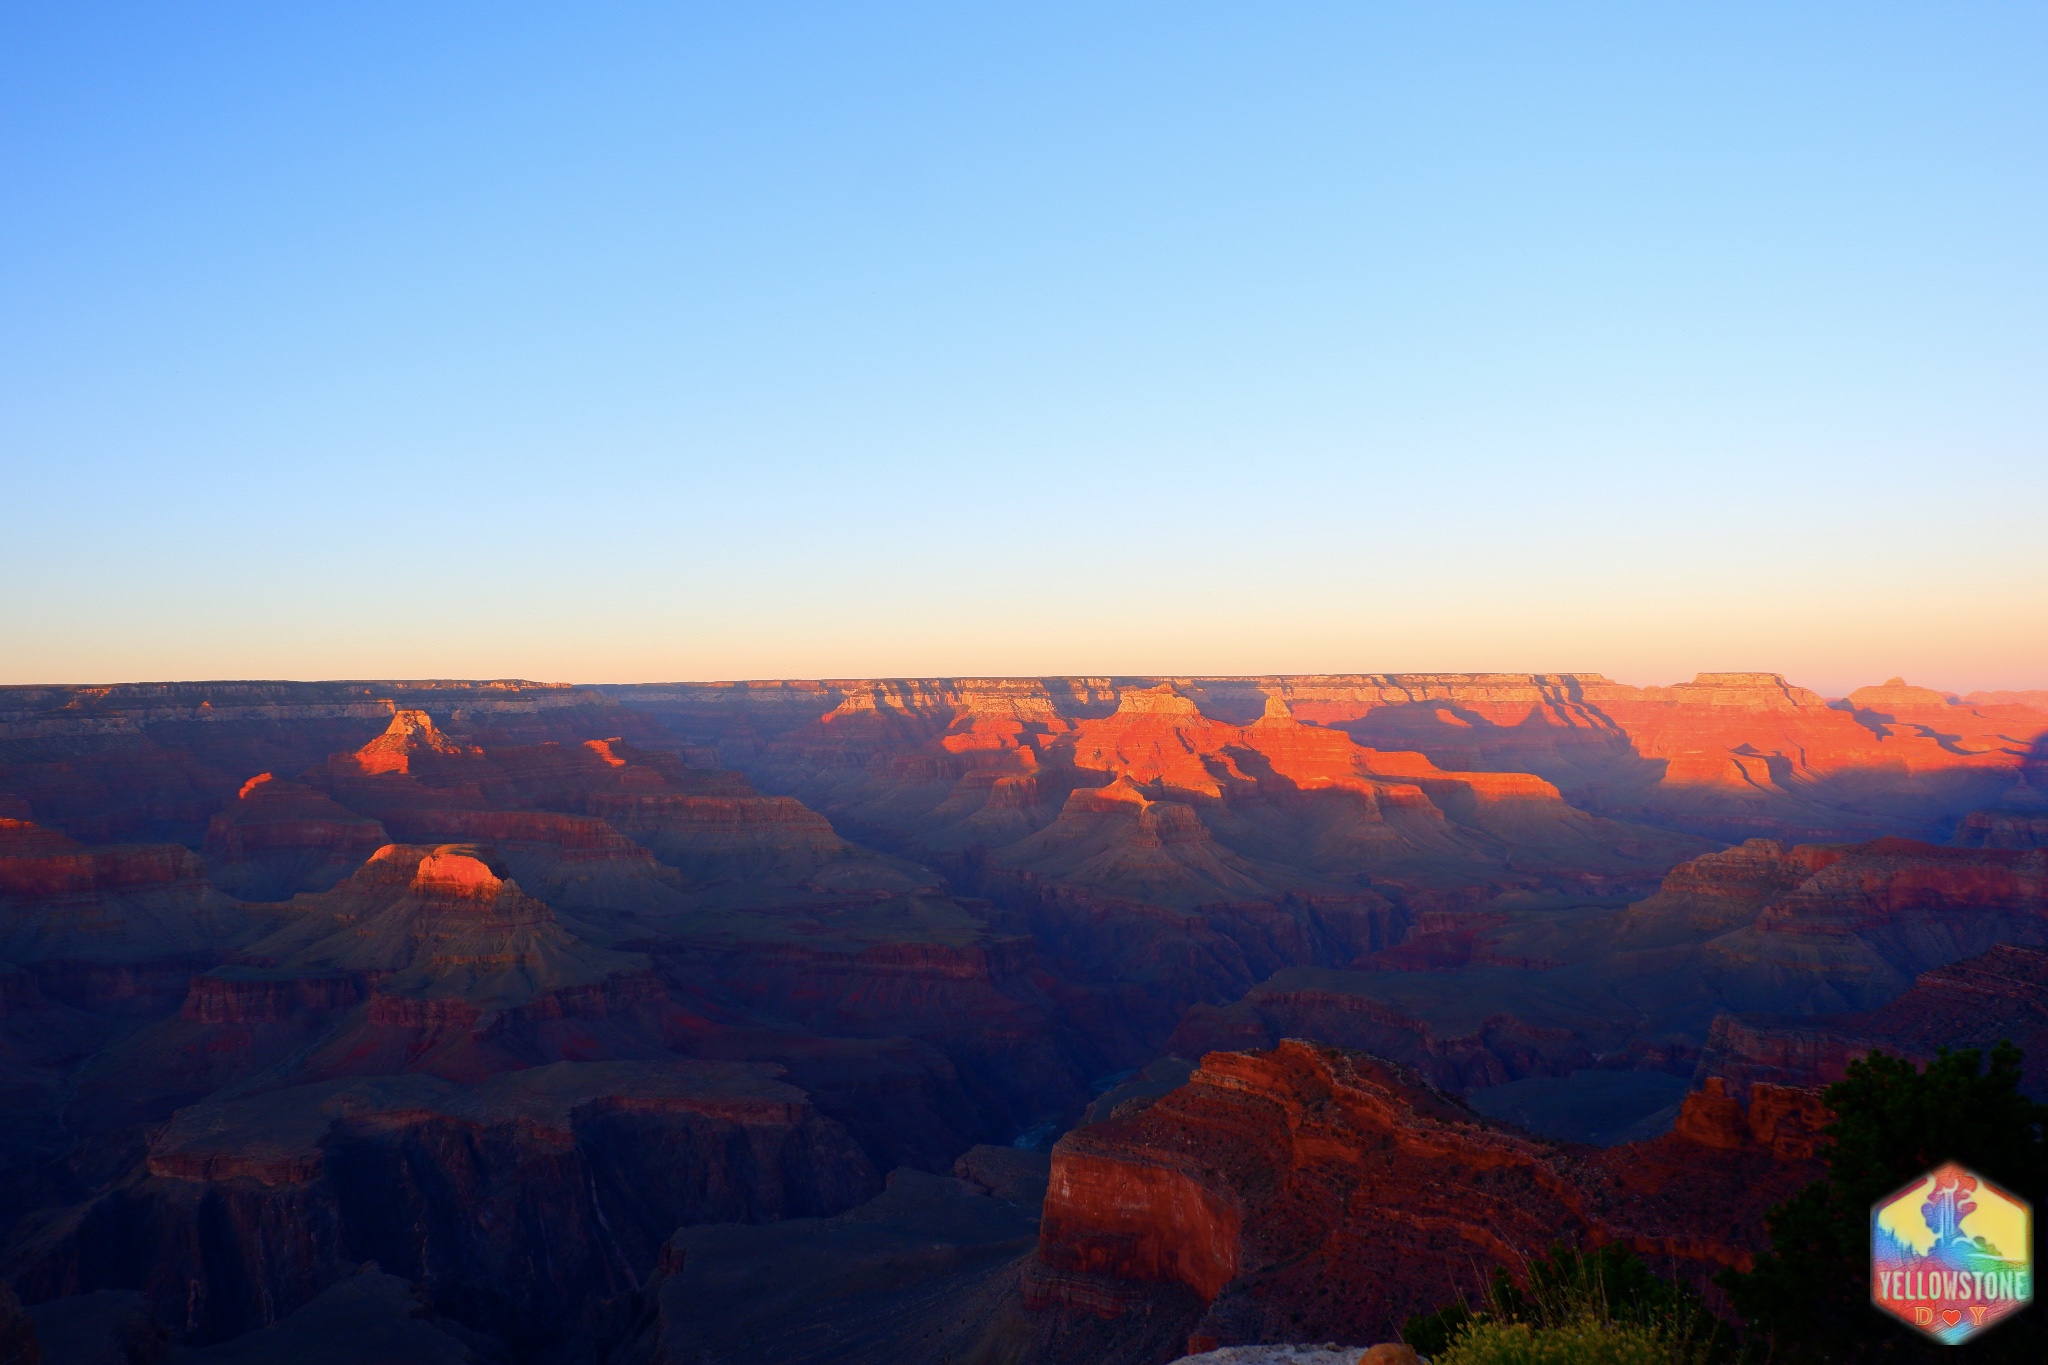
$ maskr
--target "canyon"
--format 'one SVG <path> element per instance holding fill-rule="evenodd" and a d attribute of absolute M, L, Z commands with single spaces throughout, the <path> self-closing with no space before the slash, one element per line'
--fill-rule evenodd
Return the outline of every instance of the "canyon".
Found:
<path fill-rule="evenodd" d="M 2048 1097 L 2048 697 L 1948 694 L 1894 680 L 1829 700 L 1770 673 L 1725 673 L 1641 689 L 1589 674 L 865 680 L 594 686 L 506 682 L 179 683 L 0 690 L 0 1275 L 21 1306 L 0 1321 L 52 1360 L 264 1359 L 307 1339 L 447 1361 L 1170 1361 L 1197 1341 L 1376 1340 L 1561 1238 L 1626 1247 L 1694 1282 L 1759 1250 L 1764 1210 L 1814 1176 L 1822 1087 L 1858 1055 L 2015 1041 L 2029 1049 L 2028 1090 Z"/>

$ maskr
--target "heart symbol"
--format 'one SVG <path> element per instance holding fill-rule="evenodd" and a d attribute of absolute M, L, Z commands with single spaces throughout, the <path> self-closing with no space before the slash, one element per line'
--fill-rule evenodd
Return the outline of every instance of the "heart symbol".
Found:
<path fill-rule="evenodd" d="M 1951 1326 L 1956 1325 L 1959 1321 L 1961 1315 L 1959 1310 L 1955 1309 L 1942 1310 L 1941 1317 Z"/>

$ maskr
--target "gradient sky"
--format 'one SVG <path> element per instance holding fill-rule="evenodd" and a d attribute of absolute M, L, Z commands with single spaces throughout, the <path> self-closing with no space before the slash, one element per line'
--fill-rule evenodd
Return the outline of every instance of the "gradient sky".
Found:
<path fill-rule="evenodd" d="M 0 4 L 0 682 L 502 675 L 583 681 L 813 675 L 1575 669 L 1649 684 L 1712 669 L 1772 668 L 1829 693 L 1895 674 L 1950 689 L 2048 685 L 2048 6 L 1856 5 L 1016 5 Z"/>

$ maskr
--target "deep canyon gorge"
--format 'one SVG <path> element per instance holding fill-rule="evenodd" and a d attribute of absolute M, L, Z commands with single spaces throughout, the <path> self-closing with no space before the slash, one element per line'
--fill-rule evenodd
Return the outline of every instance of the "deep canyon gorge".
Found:
<path fill-rule="evenodd" d="M 231 1362 L 297 1358 L 651 1365 L 736 1361 L 1155 1365 L 1199 1342 L 1374 1341 L 1556 1241 L 1621 1245 L 1696 1283 L 1759 1252 L 1765 1210 L 1815 1177 L 1822 1087 L 1875 1047 L 1917 1058 L 2009 1038 L 2027 1050 L 2029 1092 L 2048 1099 L 2048 692 L 1946 694 L 1895 679 L 1830 700 L 1771 673 L 1718 673 L 1659 688 L 1572 674 L 854 680 L 597 686 L 504 682 L 239 682 L 0 688 L 0 1343 L 50 1360 Z"/>

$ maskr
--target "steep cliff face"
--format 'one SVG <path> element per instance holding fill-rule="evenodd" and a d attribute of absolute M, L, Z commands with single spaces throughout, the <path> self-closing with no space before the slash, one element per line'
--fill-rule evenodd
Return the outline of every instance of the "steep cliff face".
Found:
<path fill-rule="evenodd" d="M 307 786 L 262 773 L 243 783 L 232 806 L 213 817 L 208 826 L 203 851 L 213 882 L 227 892 L 244 900 L 281 901 L 300 891 L 323 891 L 351 872 L 389 839 L 379 822 L 358 815 Z"/>
<path fill-rule="evenodd" d="M 185 1109 L 161 1132 L 138 1176 L 49 1226 L 14 1277 L 38 1300 L 108 1288 L 137 1288 L 193 1341 L 215 1340 L 274 1322 L 365 1259 L 426 1287 L 429 1298 L 508 1336 L 558 1337 L 579 1327 L 578 1315 L 642 1283 L 661 1244 L 679 1223 L 743 1221 L 832 1213 L 873 1195 L 881 1182 L 857 1146 L 771 1068 L 719 1062 L 555 1063 L 464 1087 L 428 1076 L 340 1081 Z"/>
<path fill-rule="evenodd" d="M 1405 1069 L 1364 1054 L 1289 1041 L 1266 1053 L 1209 1055 L 1187 1085 L 1135 1114 L 1074 1131 L 1056 1146 L 1036 1265 L 1027 1273 L 1027 1300 L 1039 1311 L 1080 1308 L 1113 1317 L 1142 1310 L 1161 1286 L 1191 1291 L 1208 1305 L 1196 1330 L 1221 1342 L 1292 1338 L 1367 1340 L 1389 1337 L 1406 1315 L 1431 1307 L 1496 1263 L 1515 1266 L 1562 1237 L 1592 1244 L 1614 1241 L 1703 1270 L 1744 1261 L 1761 1239 L 1761 1210 L 1814 1174 L 1801 1135 L 1812 1108 L 1789 1103 L 1754 1118 L 1759 1132 L 1716 1112 L 1652 1143 L 1600 1151 L 1543 1143 L 1492 1125 Z"/>
<path fill-rule="evenodd" d="M 198 856 L 177 845 L 85 846 L 30 822 L 0 819 L 0 958 L 31 970 L 44 996 L 64 1003 L 127 1014 L 161 1013 L 175 1008 L 189 973 L 218 961 L 268 927 L 268 917 L 240 906 L 214 889 Z"/>

